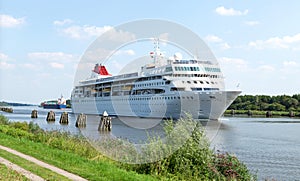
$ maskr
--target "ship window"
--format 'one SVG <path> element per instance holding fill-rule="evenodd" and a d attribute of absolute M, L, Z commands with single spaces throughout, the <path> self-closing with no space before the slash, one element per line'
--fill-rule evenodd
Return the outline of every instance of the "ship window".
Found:
<path fill-rule="evenodd" d="M 190 84 L 192 82 L 188 81 L 186 82 Z"/>
<path fill-rule="evenodd" d="M 207 84 L 210 84 L 208 83 L 210 82 L 206 81 Z"/>
<path fill-rule="evenodd" d="M 195 84 L 197 84 L 197 81 L 194 81 Z"/>
<path fill-rule="evenodd" d="M 214 84 L 214 82 L 211 82 L 211 84 Z"/>
<path fill-rule="evenodd" d="M 179 99 L 180 99 L 179 95 L 178 98 Z"/>

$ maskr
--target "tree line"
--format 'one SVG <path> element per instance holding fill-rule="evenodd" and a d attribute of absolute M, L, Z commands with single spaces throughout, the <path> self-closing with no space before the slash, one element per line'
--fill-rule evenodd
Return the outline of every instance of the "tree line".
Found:
<path fill-rule="evenodd" d="M 234 101 L 228 109 L 241 110 L 250 110 L 271 111 L 295 111 L 300 112 L 300 94 L 296 94 L 291 96 L 287 95 L 270 96 L 266 95 L 244 95 L 238 96 L 236 100 Z"/>

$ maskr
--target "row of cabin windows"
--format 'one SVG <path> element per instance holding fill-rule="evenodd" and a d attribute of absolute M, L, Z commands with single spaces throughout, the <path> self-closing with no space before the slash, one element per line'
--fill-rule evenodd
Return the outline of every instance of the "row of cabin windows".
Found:
<path fill-rule="evenodd" d="M 187 97 L 183 96 L 182 97 L 178 96 L 177 97 L 175 96 L 164 96 L 162 97 L 144 97 L 130 98 L 130 100 L 168 100 L 183 99 L 195 99 L 191 96 L 185 96 Z"/>
<path fill-rule="evenodd" d="M 216 75 L 204 74 L 173 74 L 173 77 L 202 77 L 217 78 L 221 78 L 221 76 L 220 75 Z"/>
<path fill-rule="evenodd" d="M 177 96 L 162 96 L 158 97 L 135 97 L 137 98 L 133 97 L 132 97 L 128 99 L 118 99 L 122 101 L 135 100 L 141 101 L 150 100 L 174 100 L 179 99 L 177 100 L 184 99 L 194 99 L 194 97 L 190 96 L 181 96 L 183 97 Z M 81 100 L 81 102 L 93 102 L 96 100 Z M 114 101 L 116 101 L 116 99 L 111 100 Z"/>
<path fill-rule="evenodd" d="M 188 84 L 193 84 L 191 83 L 198 84 L 198 82 L 201 84 L 206 84 L 204 83 L 209 84 L 218 84 L 218 82 L 216 82 L 210 81 L 212 82 L 206 81 L 186 81 Z M 181 83 L 185 83 L 185 81 L 181 81 L 183 82 Z"/>
<path fill-rule="evenodd" d="M 212 72 L 221 72 L 220 68 L 216 68 L 206 67 L 205 68 L 204 67 L 205 71 Z"/>
<path fill-rule="evenodd" d="M 200 71 L 200 68 L 198 67 L 175 67 L 175 71 Z"/>
<path fill-rule="evenodd" d="M 165 85 L 164 82 L 155 82 L 153 83 L 139 84 L 134 85 L 135 87 L 139 87 L 152 86 L 156 86 Z"/>
<path fill-rule="evenodd" d="M 217 91 L 220 89 L 218 88 L 191 88 L 193 92 L 194 91 L 204 91 L 202 90 L 207 91 Z"/>
<path fill-rule="evenodd" d="M 138 87 L 155 86 L 166 85 L 167 85 L 171 83 L 172 82 L 168 80 L 165 82 L 157 82 L 151 83 L 141 84 L 137 84 L 133 86 Z"/>

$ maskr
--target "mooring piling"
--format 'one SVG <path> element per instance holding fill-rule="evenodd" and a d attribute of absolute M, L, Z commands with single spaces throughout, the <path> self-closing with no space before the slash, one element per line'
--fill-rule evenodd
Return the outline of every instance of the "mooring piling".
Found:
<path fill-rule="evenodd" d="M 68 117 L 68 113 L 67 112 L 63 112 L 61 115 L 59 123 L 62 124 L 68 124 L 69 122 Z"/>
<path fill-rule="evenodd" d="M 55 113 L 53 111 L 49 111 L 51 112 L 48 112 L 46 120 L 49 122 L 54 121 L 55 121 Z"/>
<path fill-rule="evenodd" d="M 36 110 L 32 110 L 31 117 L 32 118 L 38 118 L 38 111 Z"/>
<path fill-rule="evenodd" d="M 86 123 L 87 117 L 85 114 L 82 113 L 78 115 L 75 126 L 78 127 L 86 127 Z"/>
<path fill-rule="evenodd" d="M 0 110 L 4 112 L 11 113 L 13 113 L 13 108 L 1 107 Z"/>
<path fill-rule="evenodd" d="M 98 131 L 111 131 L 112 128 L 111 119 L 112 121 L 111 116 L 110 118 L 105 110 L 103 114 L 104 115 L 102 115 L 98 129 Z"/>

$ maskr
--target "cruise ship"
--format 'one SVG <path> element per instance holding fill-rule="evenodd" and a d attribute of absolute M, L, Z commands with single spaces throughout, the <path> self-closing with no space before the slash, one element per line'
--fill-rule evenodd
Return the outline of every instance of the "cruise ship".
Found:
<path fill-rule="evenodd" d="M 170 58 L 164 58 L 159 48 L 158 42 L 156 45 L 154 51 L 150 53 L 151 63 L 141 66 L 139 71 L 112 76 L 103 64 L 96 64 L 89 79 L 80 81 L 74 88 L 71 95 L 72 109 L 75 114 L 84 113 L 84 114 L 101 115 L 105 110 L 109 115 L 120 116 L 129 116 L 147 118 L 167 118 L 178 119 L 188 114 L 192 115 L 193 119 L 206 119 L 217 120 L 222 116 L 225 111 L 241 92 L 238 90 L 229 91 L 225 89 L 224 82 L 224 78 L 218 63 L 205 60 L 191 59 L 182 59 L 181 53 L 175 53 L 174 57 Z"/>

